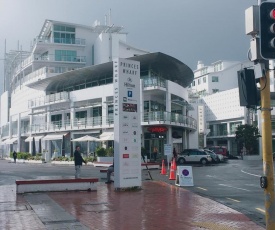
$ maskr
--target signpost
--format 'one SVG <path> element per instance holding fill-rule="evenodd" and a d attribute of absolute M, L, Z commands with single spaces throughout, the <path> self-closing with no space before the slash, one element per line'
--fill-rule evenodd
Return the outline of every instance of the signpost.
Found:
<path fill-rule="evenodd" d="M 178 166 L 177 169 L 176 175 L 176 179 L 175 184 L 178 186 L 194 186 L 193 178 L 192 167 L 193 166 Z"/>
<path fill-rule="evenodd" d="M 113 72 L 114 94 L 114 185 L 115 189 L 120 189 L 134 187 L 141 187 L 141 141 L 140 110 L 140 62 L 118 58 L 113 61 Z"/>

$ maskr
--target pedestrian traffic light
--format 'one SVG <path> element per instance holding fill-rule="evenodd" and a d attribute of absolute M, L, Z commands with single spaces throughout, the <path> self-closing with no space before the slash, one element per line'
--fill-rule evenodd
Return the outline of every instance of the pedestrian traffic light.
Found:
<path fill-rule="evenodd" d="M 262 58 L 267 59 L 275 59 L 275 2 L 263 2 L 260 6 L 260 51 Z"/>

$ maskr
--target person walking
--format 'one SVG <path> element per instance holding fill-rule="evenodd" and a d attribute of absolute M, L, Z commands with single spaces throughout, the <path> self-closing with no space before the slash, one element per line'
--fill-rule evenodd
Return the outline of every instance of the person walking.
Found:
<path fill-rule="evenodd" d="M 158 152 L 158 148 L 155 146 L 153 150 L 153 155 L 155 163 L 156 161 Z"/>
<path fill-rule="evenodd" d="M 82 164 L 83 163 L 87 164 L 85 160 L 82 157 L 80 153 L 80 146 L 76 146 L 74 153 L 75 170 L 75 177 L 76 179 L 80 177 L 81 170 Z"/>
<path fill-rule="evenodd" d="M 17 152 L 15 151 L 13 151 L 14 164 L 15 163 L 16 163 L 17 156 Z"/>

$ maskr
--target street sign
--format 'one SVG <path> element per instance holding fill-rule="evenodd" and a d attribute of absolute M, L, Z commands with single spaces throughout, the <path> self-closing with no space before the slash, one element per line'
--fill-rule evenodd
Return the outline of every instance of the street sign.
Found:
<path fill-rule="evenodd" d="M 193 178 L 192 167 L 193 166 L 178 166 L 177 168 L 176 179 L 175 184 L 178 186 L 194 186 Z"/>

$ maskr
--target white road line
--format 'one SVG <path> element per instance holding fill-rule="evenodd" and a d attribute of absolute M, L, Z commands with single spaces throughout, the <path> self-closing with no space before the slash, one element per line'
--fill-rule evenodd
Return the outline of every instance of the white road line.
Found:
<path fill-rule="evenodd" d="M 256 210 L 261 211 L 262 213 L 266 213 L 264 212 L 266 211 L 260 208 L 256 208 Z"/>
<path fill-rule="evenodd" d="M 218 184 L 221 186 L 223 186 L 237 189 L 239 190 L 248 191 L 250 192 L 250 190 L 245 189 L 232 186 L 223 184 Z"/>
<path fill-rule="evenodd" d="M 241 170 L 241 172 L 249 175 L 257 177 L 261 177 L 261 175 L 258 175 L 246 172 L 243 170 Z"/>
<path fill-rule="evenodd" d="M 197 188 L 202 190 L 207 191 L 207 189 L 201 187 L 197 187 Z"/>
<path fill-rule="evenodd" d="M 226 199 L 231 200 L 235 202 L 240 202 L 240 201 L 235 199 L 229 198 Z"/>

